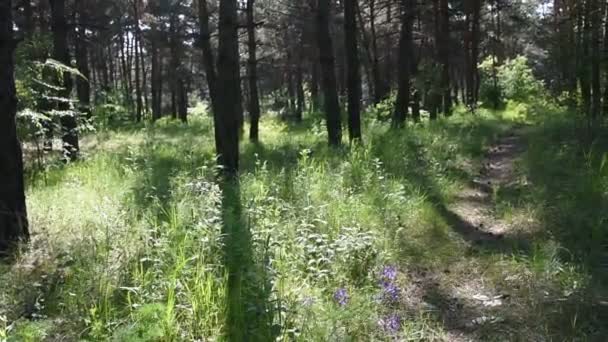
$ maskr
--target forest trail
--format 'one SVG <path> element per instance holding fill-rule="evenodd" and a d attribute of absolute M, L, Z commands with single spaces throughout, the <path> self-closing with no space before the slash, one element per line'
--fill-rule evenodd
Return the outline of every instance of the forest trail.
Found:
<path fill-rule="evenodd" d="M 497 216 L 495 194 L 500 188 L 509 187 L 519 181 L 517 166 L 518 160 L 526 150 L 525 137 L 519 129 L 513 129 L 502 136 L 486 151 L 479 174 L 457 195 L 453 202 L 446 205 L 437 205 L 438 212 L 446 219 L 452 230 L 462 237 L 468 245 L 468 252 L 461 262 L 450 266 L 441 273 L 424 270 L 411 271 L 409 275 L 413 284 L 405 291 L 412 301 L 410 305 L 418 310 L 434 312 L 443 322 L 449 341 L 479 341 L 494 338 L 499 330 L 506 333 L 527 328 L 526 324 L 517 315 L 518 310 L 526 309 L 525 298 L 519 298 L 508 288 L 497 288 L 488 281 L 484 262 L 478 255 L 479 251 L 508 253 L 516 248 L 526 248 L 530 243 L 519 227 Z"/>
<path fill-rule="evenodd" d="M 469 186 L 463 189 L 454 202 L 447 207 L 448 213 L 455 216 L 452 221 L 453 229 L 460 233 L 465 240 L 475 243 L 482 243 L 486 241 L 495 241 L 507 238 L 513 231 L 508 223 L 495 217 L 494 210 L 495 205 L 493 196 L 502 187 L 508 187 L 517 182 L 516 162 L 526 148 L 522 134 L 518 130 L 513 130 L 500 138 L 487 152 L 478 175 Z"/>

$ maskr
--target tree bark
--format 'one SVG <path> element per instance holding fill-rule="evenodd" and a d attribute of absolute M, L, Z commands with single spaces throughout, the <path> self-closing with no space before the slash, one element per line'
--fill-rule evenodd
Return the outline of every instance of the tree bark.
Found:
<path fill-rule="evenodd" d="M 412 16 L 416 5 L 414 0 L 401 0 L 404 11 L 401 18 L 401 29 L 399 47 L 399 55 L 398 88 L 397 96 L 395 104 L 393 119 L 392 123 L 393 127 L 400 127 L 404 126 L 408 110 L 410 99 L 410 77 L 412 45 Z"/>
<path fill-rule="evenodd" d="M 52 17 L 53 47 L 53 57 L 58 61 L 66 65 L 70 66 L 70 59 L 67 41 L 67 37 L 68 29 L 65 17 L 65 0 L 50 0 Z M 61 114 L 60 119 L 62 130 L 63 151 L 66 160 L 73 161 L 78 158 L 79 148 L 79 141 L 77 129 L 77 118 L 73 115 Z M 72 78 L 70 74 L 66 72 L 63 74 L 62 81 L 58 78 L 57 83 L 64 88 L 60 93 L 60 97 L 69 98 L 72 90 Z M 56 106 L 59 111 L 68 111 L 70 108 L 69 104 L 61 100 Z"/>
<path fill-rule="evenodd" d="M 344 20 L 346 61 L 347 67 L 348 108 L 348 125 L 350 141 L 361 140 L 361 121 L 360 117 L 361 105 L 361 85 L 360 64 L 357 37 L 356 0 L 346 0 L 344 4 L 344 12 L 345 20 Z"/>
<path fill-rule="evenodd" d="M 601 31 L 601 16 L 602 6 L 600 6 L 598 0 L 589 0 L 591 8 L 591 54 L 591 90 L 592 94 L 591 113 L 591 117 L 592 125 L 594 125 L 601 112 L 601 103 L 602 99 L 601 88 L 601 72 L 600 68 L 601 64 L 601 59 L 600 50 L 601 46 L 600 41 Z"/>
<path fill-rule="evenodd" d="M 340 106 L 338 96 L 335 69 L 335 62 L 332 38 L 329 27 L 330 21 L 330 0 L 318 0 L 317 27 L 317 36 L 319 52 L 319 57 L 322 73 L 322 81 L 321 83 L 324 96 L 323 102 L 326 116 L 328 135 L 328 141 L 330 146 L 338 146 L 341 144 L 342 134 Z"/>
<path fill-rule="evenodd" d="M 88 13 L 84 1 L 80 1 L 76 3 L 78 7 L 79 25 L 76 34 L 76 61 L 78 70 L 84 75 L 86 79 L 78 78 L 76 81 L 77 94 L 81 111 L 84 113 L 87 118 L 91 119 L 90 96 L 90 74 L 88 48 L 86 37 L 86 24 L 88 21 Z"/>
<path fill-rule="evenodd" d="M 219 137 L 216 141 L 216 149 L 218 156 L 218 163 L 223 169 L 225 175 L 232 177 L 237 175 L 239 167 L 239 148 L 240 118 L 242 118 L 239 53 L 238 30 L 238 19 L 237 14 L 238 4 L 237 0 L 220 0 L 219 17 L 219 39 L 217 73 L 217 87 L 223 91 L 216 93 L 219 97 L 217 110 L 218 110 L 217 120 Z"/>
<path fill-rule="evenodd" d="M 0 131 L 0 255 L 6 254 L 20 241 L 27 241 L 29 237 L 25 198 L 23 161 L 21 145 L 17 135 L 15 116 L 16 118 L 17 103 L 14 74 L 14 51 L 16 43 L 13 37 L 12 4 L 11 0 L 0 0 Z"/>
<path fill-rule="evenodd" d="M 140 62 L 141 62 L 139 54 L 140 50 L 139 43 L 140 45 L 140 35 L 139 10 L 138 1 L 136 0 L 133 3 L 135 31 L 133 39 L 134 43 L 135 72 L 135 79 L 136 101 L 136 122 L 141 122 L 142 118 L 143 107 L 141 86 L 140 79 Z"/>
<path fill-rule="evenodd" d="M 249 138 L 251 142 L 259 142 L 259 130 L 260 106 L 258 86 L 257 65 L 257 55 L 256 48 L 257 48 L 254 10 L 255 0 L 247 0 L 246 14 L 247 20 L 248 46 L 248 72 L 249 94 L 249 104 L 248 108 L 250 120 L 250 127 Z"/>
<path fill-rule="evenodd" d="M 303 76 L 302 59 L 300 55 L 297 62 L 296 69 L 295 83 L 297 100 L 296 107 L 296 113 L 295 118 L 296 122 L 301 122 L 303 119 L 303 113 L 305 106 L 305 97 L 303 81 Z"/>
<path fill-rule="evenodd" d="M 203 61 L 209 93 L 214 123 L 214 130 L 215 144 L 219 152 L 219 148 L 223 143 L 221 139 L 222 133 L 220 129 L 219 112 L 220 101 L 217 89 L 217 76 L 215 64 L 215 57 L 211 45 L 211 34 L 209 26 L 209 14 L 206 0 L 198 0 L 199 23 L 200 43 L 203 54 Z"/>
<path fill-rule="evenodd" d="M 437 38 L 438 48 L 438 58 L 441 65 L 441 77 L 442 109 L 444 115 L 449 116 L 452 112 L 452 102 L 450 80 L 450 62 L 449 58 L 450 50 L 450 26 L 449 7 L 448 0 L 439 0 L 439 34 Z"/>

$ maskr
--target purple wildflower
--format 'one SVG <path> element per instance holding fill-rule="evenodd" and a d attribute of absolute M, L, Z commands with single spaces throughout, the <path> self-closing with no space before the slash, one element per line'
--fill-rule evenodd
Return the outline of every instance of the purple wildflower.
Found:
<path fill-rule="evenodd" d="M 340 306 L 344 306 L 348 303 L 349 297 L 347 290 L 344 288 L 338 288 L 334 294 L 334 299 Z"/>
<path fill-rule="evenodd" d="M 398 301 L 400 296 L 400 288 L 393 283 L 391 282 L 383 282 L 382 285 L 382 297 L 384 301 L 389 303 L 393 303 Z"/>
<path fill-rule="evenodd" d="M 400 330 L 401 326 L 401 319 L 398 315 L 394 314 L 381 318 L 378 322 L 378 325 L 387 333 L 391 334 L 395 334 Z"/>
<path fill-rule="evenodd" d="M 382 281 L 391 282 L 395 280 L 397 276 L 397 268 L 394 266 L 385 266 L 382 271 L 381 276 Z"/>

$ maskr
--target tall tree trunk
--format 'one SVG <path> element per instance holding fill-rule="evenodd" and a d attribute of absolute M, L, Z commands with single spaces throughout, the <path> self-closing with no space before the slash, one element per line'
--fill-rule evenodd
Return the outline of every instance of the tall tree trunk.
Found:
<path fill-rule="evenodd" d="M 376 26 L 375 22 L 376 18 L 376 0 L 369 0 L 370 12 L 370 26 L 371 34 L 372 54 L 373 58 L 372 65 L 372 73 L 374 80 L 374 103 L 377 104 L 381 102 L 387 96 L 386 86 L 383 82 L 380 76 L 380 68 L 378 47 L 377 40 Z"/>
<path fill-rule="evenodd" d="M 472 31 L 471 38 L 472 36 L 471 47 L 471 65 L 473 84 L 473 103 L 475 106 L 478 101 L 479 90 L 480 84 L 480 77 L 478 69 L 479 59 L 480 30 L 481 2 L 481 0 L 473 0 L 472 27 Z"/>
<path fill-rule="evenodd" d="M 401 18 L 401 29 L 399 45 L 399 53 L 398 90 L 395 105 L 393 119 L 392 123 L 393 127 L 400 127 L 404 126 L 408 110 L 410 97 L 410 77 L 412 46 L 412 17 L 416 5 L 415 0 L 401 0 L 404 11 Z"/>
<path fill-rule="evenodd" d="M 257 45 L 256 38 L 256 27 L 254 13 L 255 0 L 247 0 L 246 14 L 247 18 L 248 48 L 248 64 L 249 104 L 248 108 L 250 119 L 250 127 L 249 138 L 251 142 L 259 142 L 259 130 L 260 106 L 258 86 L 257 65 L 257 56 L 256 49 Z"/>
<path fill-rule="evenodd" d="M 53 41 L 54 45 L 53 50 L 53 57 L 58 61 L 66 65 L 70 65 L 70 59 L 67 41 L 67 37 L 68 29 L 65 17 L 65 0 L 50 0 L 52 16 L 52 21 Z M 73 115 L 61 115 L 60 120 L 62 128 L 62 136 L 64 156 L 68 160 L 73 161 L 77 159 L 79 151 L 79 142 L 77 128 L 77 118 Z M 58 79 L 58 84 L 64 88 L 59 94 L 65 98 L 69 98 L 72 90 L 72 78 L 70 74 L 66 72 L 63 74 L 62 81 Z M 69 104 L 61 100 L 57 105 L 58 110 L 67 112 L 70 108 Z"/>
<path fill-rule="evenodd" d="M 170 72 L 169 76 L 170 81 L 171 101 L 171 109 L 172 119 L 178 119 L 178 107 L 177 103 L 178 91 L 178 86 L 179 78 L 181 78 L 181 75 L 179 75 L 180 67 L 180 62 L 178 54 L 178 43 L 176 23 L 177 18 L 175 14 L 172 14 L 170 20 L 170 29 L 169 27 L 170 35 Z"/>
<path fill-rule="evenodd" d="M 219 138 L 219 143 L 216 147 L 219 165 L 223 167 L 224 173 L 229 176 L 236 176 L 239 168 L 239 137 L 242 114 L 241 100 L 239 50 L 238 33 L 238 19 L 237 14 L 238 4 L 237 0 L 221 0 L 219 10 L 219 40 L 217 74 L 217 87 L 223 91 L 217 93 L 219 96 L 217 109 L 218 113 L 217 118 Z"/>
<path fill-rule="evenodd" d="M 608 6 L 606 6 L 604 21 L 604 33 L 603 48 L 605 61 L 608 61 Z M 604 80 L 605 86 L 603 98 L 602 117 L 608 117 L 608 73 L 605 73 Z"/>
<path fill-rule="evenodd" d="M 293 67 L 293 60 L 291 52 L 291 47 L 288 47 L 289 51 L 287 53 L 287 62 L 285 66 L 285 83 L 287 87 L 288 106 L 287 117 L 295 116 L 296 112 L 296 98 L 294 82 Z"/>
<path fill-rule="evenodd" d="M 582 105 L 582 110 L 585 115 L 590 115 L 591 109 L 591 92 L 590 77 L 591 71 L 589 67 L 590 61 L 589 46 L 590 48 L 590 37 L 591 23 L 589 13 L 590 15 L 590 2 L 588 1 L 584 3 L 581 1 L 578 5 L 579 37 L 579 53 L 580 57 L 579 64 L 578 76 L 581 89 Z"/>
<path fill-rule="evenodd" d="M 177 81 L 176 88 L 177 105 L 178 117 L 182 123 L 187 123 L 188 121 L 187 117 L 188 113 L 188 98 L 187 89 L 185 85 L 185 81 L 181 79 Z"/>
<path fill-rule="evenodd" d="M 320 77 L 319 73 L 320 73 L 319 57 L 315 55 L 315 58 L 311 62 L 311 78 L 310 82 L 311 102 L 311 112 L 318 110 L 320 106 L 319 89 Z"/>
<path fill-rule="evenodd" d="M 128 73 L 131 71 L 128 69 L 127 58 L 127 48 L 125 44 L 124 32 L 121 31 L 119 34 L 119 42 L 121 69 L 122 83 L 122 87 L 124 91 L 125 103 L 130 107 L 132 102 L 131 99 L 131 93 L 129 85 L 130 83 L 128 79 Z M 112 56 L 109 57 L 112 59 Z"/>
<path fill-rule="evenodd" d="M 15 243 L 28 240 L 29 234 L 25 198 L 23 162 L 21 144 L 18 139 L 15 120 L 17 107 L 17 101 L 14 74 L 14 60 L 13 55 L 16 43 L 13 37 L 12 4 L 11 0 L 0 0 L 0 109 L 0 159 L 0 255 L 6 254 L 13 248 Z"/>
<path fill-rule="evenodd" d="M 602 99 L 601 90 L 601 72 L 600 68 L 601 50 L 600 38 L 601 34 L 601 17 L 602 7 L 597 0 L 589 0 L 591 8 L 591 53 L 592 51 L 591 60 L 591 90 L 592 94 L 591 117 L 592 125 L 594 125 L 601 112 L 601 103 Z"/>
<path fill-rule="evenodd" d="M 303 119 L 303 113 L 305 106 L 305 96 L 303 82 L 303 73 L 302 60 L 301 55 L 298 59 L 295 72 L 295 84 L 297 101 L 296 106 L 296 113 L 295 118 L 296 122 L 301 122 Z"/>
<path fill-rule="evenodd" d="M 88 13 L 84 1 L 76 2 L 78 7 L 79 25 L 76 34 L 76 61 L 78 69 L 87 79 L 79 78 L 76 80 L 77 94 L 81 110 L 87 118 L 91 118 L 90 97 L 90 74 L 88 48 L 86 38 L 86 27 L 88 20 Z"/>
<path fill-rule="evenodd" d="M 144 46 L 144 40 L 142 36 L 141 30 L 138 26 L 137 31 L 138 29 L 139 49 L 140 63 L 141 67 L 142 85 L 142 91 L 144 100 L 144 104 L 145 112 L 150 112 L 148 93 L 147 80 L 147 75 L 145 59 L 143 44 Z"/>
<path fill-rule="evenodd" d="M 143 107 L 141 86 L 140 79 L 140 58 L 139 54 L 140 50 L 139 46 L 140 42 L 140 35 L 139 10 L 138 1 L 136 0 L 132 2 L 133 4 L 135 27 L 135 31 L 133 39 L 134 45 L 135 72 L 135 79 L 136 101 L 136 122 L 141 122 L 142 116 Z"/>
<path fill-rule="evenodd" d="M 443 113 L 448 116 L 452 114 L 452 102 L 450 78 L 450 62 L 449 58 L 450 50 L 450 21 L 448 0 L 439 0 L 439 22 L 438 51 L 438 55 L 441 66 L 441 85 Z"/>
<path fill-rule="evenodd" d="M 155 121 L 161 118 L 160 98 L 160 86 L 159 82 L 161 78 L 160 73 L 160 68 L 159 53 L 156 41 L 156 37 L 154 35 L 151 40 L 152 40 L 151 49 L 151 58 L 152 62 L 151 71 L 151 82 L 152 104 L 152 120 Z M 153 26 L 153 33 L 155 29 Z"/>
<path fill-rule="evenodd" d="M 329 27 L 330 23 L 330 0 L 318 0 L 317 30 L 317 36 L 319 52 L 319 58 L 322 71 L 322 88 L 324 96 L 323 99 L 326 117 L 328 134 L 328 141 L 331 146 L 340 146 L 342 137 L 341 116 L 337 88 L 334 53 L 332 38 Z"/>
<path fill-rule="evenodd" d="M 361 83 L 359 53 L 357 38 L 357 31 L 356 0 L 347 0 L 344 4 L 344 14 L 345 46 L 347 70 L 348 104 L 348 121 L 349 137 L 351 141 L 357 140 L 361 140 L 361 125 L 360 121 L 361 99 Z"/>
<path fill-rule="evenodd" d="M 222 132 L 220 129 L 220 122 L 219 118 L 220 108 L 219 110 L 220 102 L 219 96 L 217 89 L 217 83 L 218 83 L 215 63 L 215 59 L 211 45 L 211 34 L 209 26 L 209 14 L 206 0 L 198 0 L 199 24 L 200 42 L 203 55 L 203 61 L 210 98 L 213 115 L 215 144 L 219 154 L 221 145 L 223 147 Z"/>

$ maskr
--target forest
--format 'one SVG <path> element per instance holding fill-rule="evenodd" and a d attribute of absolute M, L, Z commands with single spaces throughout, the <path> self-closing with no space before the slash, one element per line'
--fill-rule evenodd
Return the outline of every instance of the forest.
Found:
<path fill-rule="evenodd" d="M 595 0 L 0 0 L 0 341 L 608 341 L 608 1 Z"/>

